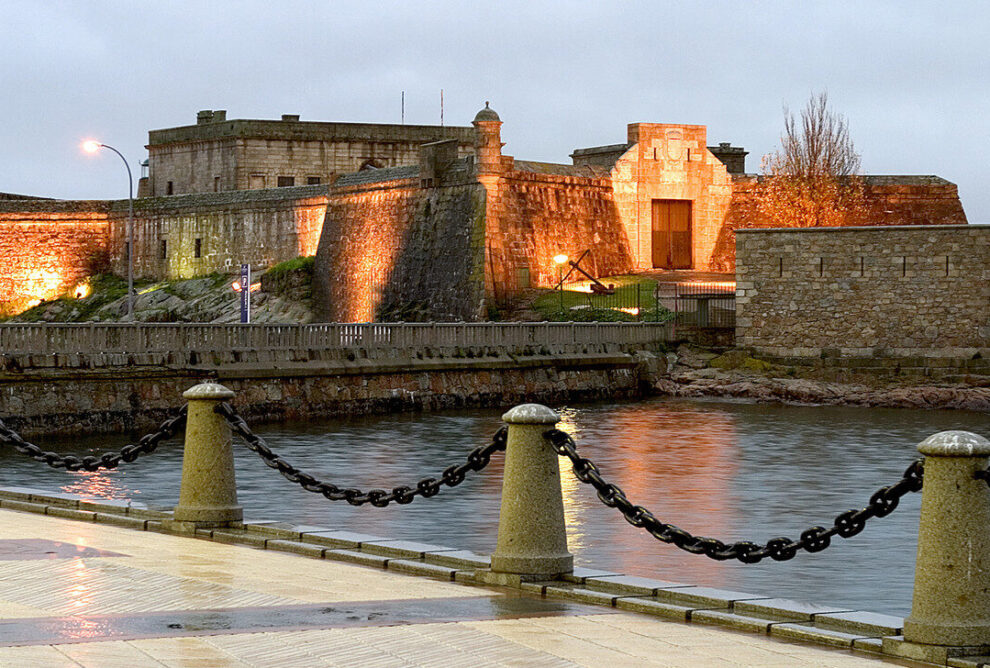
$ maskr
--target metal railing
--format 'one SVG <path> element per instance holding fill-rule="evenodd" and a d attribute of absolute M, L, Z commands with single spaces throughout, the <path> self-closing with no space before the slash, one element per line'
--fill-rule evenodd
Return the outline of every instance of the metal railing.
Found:
<path fill-rule="evenodd" d="M 735 326 L 735 282 L 693 282 L 672 284 L 672 294 L 666 297 L 672 300 L 676 324 L 685 327 L 710 328 L 731 328 Z"/>
<path fill-rule="evenodd" d="M 639 345 L 670 341 L 674 338 L 672 326 L 655 323 L 543 323 L 337 323 L 296 325 L 258 324 L 50 324 L 0 324 L 0 354 L 144 353 L 149 352 L 249 350 L 328 350 L 354 348 L 383 348 L 554 345 L 611 343 L 621 345 Z"/>

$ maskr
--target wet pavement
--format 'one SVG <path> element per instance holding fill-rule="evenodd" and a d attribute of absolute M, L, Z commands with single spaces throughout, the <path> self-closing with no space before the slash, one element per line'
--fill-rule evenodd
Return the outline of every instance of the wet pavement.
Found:
<path fill-rule="evenodd" d="M 542 598 L 515 591 L 464 585 L 297 555 L 0 509 L 0 667 L 68 666 L 90 668 L 269 666 L 472 666 L 865 666 L 882 664 L 883 660 L 855 653 L 776 641 L 767 637 L 679 623 L 630 612 Z"/>

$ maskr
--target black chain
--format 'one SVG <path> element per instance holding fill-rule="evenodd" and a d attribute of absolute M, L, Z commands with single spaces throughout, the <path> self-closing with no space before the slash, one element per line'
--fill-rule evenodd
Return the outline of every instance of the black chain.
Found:
<path fill-rule="evenodd" d="M 142 455 L 154 452 L 160 443 L 173 437 L 185 426 L 187 415 L 187 407 L 183 406 L 175 417 L 170 418 L 161 424 L 157 431 L 148 434 L 140 438 L 138 443 L 125 445 L 119 452 L 104 454 L 98 457 L 92 455 L 81 457 L 74 455 L 60 455 L 54 452 L 43 450 L 38 446 L 25 440 L 17 433 L 8 427 L 0 419 L 0 443 L 11 443 L 17 451 L 51 467 L 71 471 L 87 470 L 91 472 L 103 469 L 114 469 L 122 462 L 132 462 Z"/>
<path fill-rule="evenodd" d="M 874 493 L 866 508 L 849 510 L 837 516 L 831 529 L 816 525 L 801 533 L 799 541 L 784 537 L 773 538 L 762 546 L 752 542 L 738 542 L 727 544 L 715 538 L 696 536 L 674 525 L 661 522 L 647 508 L 631 503 L 621 489 L 603 479 L 594 463 L 578 454 L 575 442 L 569 434 L 556 429 L 546 431 L 545 436 L 557 453 L 570 459 L 576 476 L 580 481 L 591 485 L 596 489 L 599 499 L 607 506 L 617 508 L 631 525 L 644 529 L 656 538 L 693 554 L 702 554 L 714 560 L 737 559 L 744 563 L 756 563 L 767 557 L 780 561 L 791 559 L 801 550 L 816 552 L 826 549 L 835 535 L 848 538 L 860 533 L 865 527 L 866 521 L 874 517 L 883 517 L 891 513 L 906 493 L 921 491 L 923 478 L 923 459 L 916 460 L 907 468 L 901 480 Z"/>
<path fill-rule="evenodd" d="M 271 450 L 261 437 L 251 431 L 247 424 L 229 403 L 223 402 L 216 407 L 216 412 L 225 418 L 235 432 L 243 438 L 248 448 L 260 456 L 267 466 L 278 471 L 283 477 L 308 491 L 321 494 L 330 501 L 343 500 L 356 507 L 368 503 L 376 507 L 384 507 L 393 501 L 401 505 L 411 503 L 416 496 L 431 497 L 439 493 L 442 485 L 453 487 L 461 483 L 469 471 L 481 472 L 489 463 L 493 453 L 506 450 L 506 428 L 502 428 L 495 433 L 491 443 L 476 448 L 469 453 L 464 464 L 451 466 L 445 469 L 439 479 L 431 477 L 420 480 L 414 487 L 404 486 L 395 487 L 390 491 L 383 489 L 373 489 L 366 492 L 352 488 L 340 488 L 330 483 L 321 481 L 299 470 Z"/>

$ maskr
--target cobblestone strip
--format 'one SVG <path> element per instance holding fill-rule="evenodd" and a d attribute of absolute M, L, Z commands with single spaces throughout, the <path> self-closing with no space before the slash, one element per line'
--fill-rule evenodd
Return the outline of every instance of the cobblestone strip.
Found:
<path fill-rule="evenodd" d="M 883 654 L 883 638 L 902 640 L 902 618 L 787 600 L 575 567 L 574 572 L 560 580 L 518 583 L 518 589 L 547 598 L 562 599 L 676 620 L 723 627 L 793 641 L 844 648 L 856 652 Z M 218 542 L 286 552 L 314 558 L 342 561 L 407 574 L 466 584 L 480 584 L 474 572 L 491 567 L 489 557 L 449 547 L 388 538 L 349 531 L 275 521 L 236 522 L 226 529 L 198 529 L 193 537 Z M 135 502 L 97 499 L 19 487 L 0 488 L 0 508 L 175 535 L 164 528 L 162 520 L 171 518 L 171 511 Z M 990 663 L 990 657 L 954 657 L 947 665 L 968 668 Z"/>

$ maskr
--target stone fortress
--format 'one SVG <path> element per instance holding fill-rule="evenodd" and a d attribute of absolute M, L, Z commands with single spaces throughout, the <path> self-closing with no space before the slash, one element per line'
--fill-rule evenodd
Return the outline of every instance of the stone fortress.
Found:
<path fill-rule="evenodd" d="M 734 229 L 760 226 L 752 195 L 759 177 L 745 173 L 745 150 L 726 143 L 709 146 L 705 126 L 644 123 L 629 124 L 625 143 L 574 150 L 570 165 L 519 160 L 503 153 L 502 120 L 486 103 L 469 127 L 455 127 L 307 122 L 289 114 L 276 121 L 227 119 L 224 111 L 200 111 L 195 125 L 150 131 L 148 173 L 139 183 L 134 225 L 134 265 L 136 277 L 176 278 L 233 270 L 245 261 L 260 269 L 300 255 L 316 255 L 314 293 L 327 321 L 483 319 L 487 306 L 522 288 L 552 286 L 557 277 L 553 256 L 562 253 L 574 258 L 589 250 L 582 267 L 599 276 L 650 268 L 733 271 L 735 263 Z M 118 273 L 124 273 L 127 201 L 67 201 L 0 196 L 0 305 L 17 306 L 57 296 L 85 278 L 107 255 Z M 935 176 L 864 176 L 874 225 L 966 224 L 956 185 Z"/>

